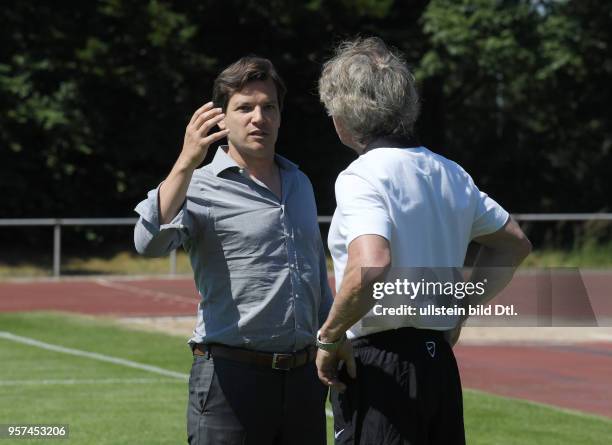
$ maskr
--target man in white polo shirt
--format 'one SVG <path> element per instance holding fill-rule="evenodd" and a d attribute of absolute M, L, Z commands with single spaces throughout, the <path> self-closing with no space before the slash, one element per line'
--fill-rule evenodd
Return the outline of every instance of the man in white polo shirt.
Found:
<path fill-rule="evenodd" d="M 452 445 L 465 443 L 461 387 L 458 371 L 451 345 L 457 340 L 461 324 L 458 316 L 444 317 L 438 326 L 419 314 L 381 318 L 372 309 L 376 301 L 368 290 L 373 283 L 384 280 L 388 272 L 400 268 L 455 271 L 463 266 L 468 245 L 472 240 L 482 245 L 471 277 L 472 283 L 482 279 L 488 266 L 506 266 L 486 275 L 489 280 L 485 294 L 466 298 L 468 304 L 481 303 L 491 298 L 509 282 L 515 269 L 530 251 L 531 245 L 518 226 L 501 206 L 477 188 L 472 179 L 459 165 L 413 142 L 411 135 L 418 113 L 418 100 L 413 78 L 401 56 L 389 50 L 379 38 L 345 41 L 338 48 L 334 57 L 325 64 L 319 85 L 321 99 L 332 118 L 341 142 L 355 150 L 360 156 L 336 179 L 337 206 L 330 229 L 328 243 L 334 262 L 337 294 L 328 318 L 317 335 L 319 349 L 317 363 L 320 379 L 332 388 L 336 444 L 371 444 Z M 342 360 L 346 364 L 339 372 L 338 365 Z"/>

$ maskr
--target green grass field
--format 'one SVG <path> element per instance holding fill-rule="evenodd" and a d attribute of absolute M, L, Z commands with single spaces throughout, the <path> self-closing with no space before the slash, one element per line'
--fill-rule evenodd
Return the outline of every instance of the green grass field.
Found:
<path fill-rule="evenodd" d="M 185 380 L 86 357 L 70 355 L 16 342 L 0 336 L 0 424 L 15 423 L 70 424 L 70 439 L 62 443 L 81 444 L 173 444 L 186 443 L 185 418 L 187 385 Z M 111 320 L 44 313 L 22 313 L 18 314 L 0 314 L 0 330 L 51 344 L 129 360 L 186 375 L 189 371 L 191 359 L 185 338 L 120 328 Z M 467 390 L 465 394 L 465 413 L 468 444 L 497 445 L 524 444 L 552 445 L 567 444 L 609 444 L 612 437 L 612 420 L 569 412 L 521 401 L 502 398 Z M 14 440 L 0 439 L 0 443 L 41 443 L 40 440 Z M 333 443 L 331 420 L 328 424 L 329 444 Z"/>

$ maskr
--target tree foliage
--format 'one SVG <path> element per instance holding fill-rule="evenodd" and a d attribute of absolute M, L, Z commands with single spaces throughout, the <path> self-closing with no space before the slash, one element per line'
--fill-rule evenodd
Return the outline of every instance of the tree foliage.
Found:
<path fill-rule="evenodd" d="M 429 87 L 433 97 L 439 97 L 443 108 L 434 113 L 433 122 L 441 122 L 442 133 L 436 142 L 448 149 L 450 156 L 472 167 L 475 178 L 507 203 L 511 202 L 513 211 L 549 212 L 598 211 L 608 208 L 610 182 L 605 173 L 612 167 L 610 152 L 610 119 L 603 102 L 611 97 L 611 90 L 604 78 L 610 75 L 612 59 L 609 54 L 612 29 L 611 11 L 598 1 L 551 1 L 439 0 L 430 2 L 420 22 L 432 45 L 421 59 L 418 75 Z"/>
<path fill-rule="evenodd" d="M 378 36 L 403 51 L 416 73 L 422 95 L 423 110 L 418 130 L 423 143 L 467 167 L 477 182 L 512 211 L 595 211 L 608 209 L 611 133 L 609 118 L 612 22 L 610 9 L 598 1 L 440 0 L 424 1 L 362 0 L 358 2 L 311 0 L 305 2 L 236 0 L 133 1 L 121 0 L 42 2 L 4 1 L 0 69 L 0 182 L 5 200 L 1 217 L 127 216 L 148 189 L 154 187 L 169 170 L 180 149 L 185 126 L 194 110 L 209 99 L 214 76 L 225 66 L 244 54 L 255 53 L 271 58 L 290 86 L 277 150 L 300 164 L 313 180 L 322 214 L 333 210 L 333 181 L 352 156 L 341 147 L 316 95 L 316 83 L 321 64 L 339 40 L 356 34 Z"/>

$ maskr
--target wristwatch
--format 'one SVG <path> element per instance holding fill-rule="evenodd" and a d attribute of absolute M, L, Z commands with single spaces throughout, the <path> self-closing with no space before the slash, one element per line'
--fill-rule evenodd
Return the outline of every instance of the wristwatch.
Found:
<path fill-rule="evenodd" d="M 320 330 L 318 330 L 316 338 L 316 346 L 320 349 L 326 351 L 334 351 L 338 349 L 344 342 L 347 338 L 345 333 L 337 340 L 333 342 L 325 342 L 321 341 L 320 336 Z"/>

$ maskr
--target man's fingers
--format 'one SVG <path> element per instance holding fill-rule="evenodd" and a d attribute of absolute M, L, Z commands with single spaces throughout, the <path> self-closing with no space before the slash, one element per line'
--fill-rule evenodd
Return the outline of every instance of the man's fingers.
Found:
<path fill-rule="evenodd" d="M 338 360 L 339 358 L 336 352 L 323 351 L 319 349 L 317 353 L 316 364 L 319 378 L 323 384 L 340 392 L 344 392 L 346 389 L 346 385 L 338 379 L 337 374 Z"/>
<path fill-rule="evenodd" d="M 318 374 L 319 378 L 324 385 L 334 389 L 340 392 L 344 392 L 346 389 L 346 385 L 341 381 L 337 378 L 336 374 L 330 371 L 323 370 L 319 370 Z"/>
<path fill-rule="evenodd" d="M 207 111 L 213 108 L 213 103 L 214 102 L 210 101 L 199 108 L 195 111 L 189 123 L 189 125 L 190 125 L 195 122 L 202 113 Z"/>
<path fill-rule="evenodd" d="M 337 379 L 333 379 L 328 386 L 332 389 L 333 389 L 341 393 L 342 393 L 346 390 L 346 386 L 344 383 Z"/>
<path fill-rule="evenodd" d="M 191 124 L 193 129 L 197 131 L 200 131 L 206 123 L 207 123 L 212 119 L 219 116 L 219 115 L 223 114 L 221 108 L 215 108 L 204 112 L 200 114 L 196 120 Z"/>
<path fill-rule="evenodd" d="M 215 126 L 222 120 L 225 118 L 225 114 L 222 113 L 220 114 L 210 118 L 203 123 L 203 124 L 198 130 L 201 136 L 201 137 L 205 137 L 211 129 Z"/>
<path fill-rule="evenodd" d="M 324 385 L 328 386 L 332 384 L 333 377 L 328 371 L 320 369 L 319 368 L 317 372 L 320 380 Z"/>
<path fill-rule="evenodd" d="M 213 143 L 225 137 L 229 134 L 229 130 L 225 129 L 227 130 L 222 130 L 218 132 L 213 133 L 205 137 L 201 140 L 201 144 L 204 145 L 208 146 Z"/>
<path fill-rule="evenodd" d="M 318 372 L 318 376 L 322 383 L 326 385 L 332 384 L 331 383 L 331 379 L 328 377 L 326 373 L 319 369 Z"/>

